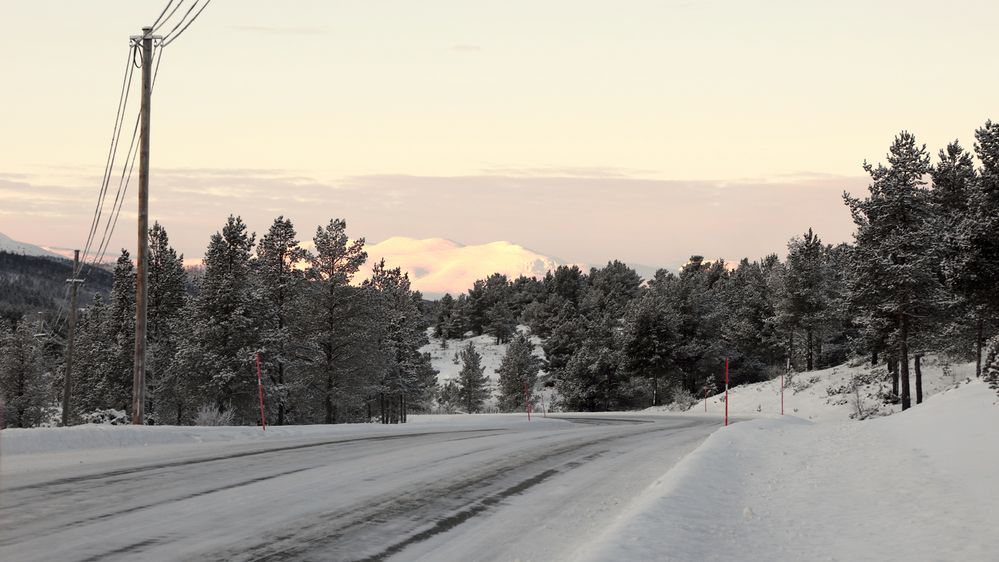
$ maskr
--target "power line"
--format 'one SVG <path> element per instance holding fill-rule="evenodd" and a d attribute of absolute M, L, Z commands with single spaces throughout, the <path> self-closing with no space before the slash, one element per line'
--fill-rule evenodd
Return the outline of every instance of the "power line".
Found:
<path fill-rule="evenodd" d="M 97 203 L 85 246 L 84 257 L 91 247 L 102 214 L 106 193 L 117 152 L 117 148 L 124 116 L 126 110 L 132 75 L 132 66 L 130 62 L 134 48 L 130 48 L 126 63 L 126 69 L 122 84 L 112 137 Z M 74 270 L 74 276 L 78 273 Z"/>
<path fill-rule="evenodd" d="M 109 247 L 128 188 L 138 153 L 136 147 L 139 118 L 137 113 L 127 154 L 123 164 L 115 199 L 111 206 L 100 241 L 81 283 L 88 281 L 90 275 L 103 260 Z M 61 330 L 66 318 L 65 300 L 64 298 L 52 327 L 51 334 L 56 335 Z M 162 46 L 157 52 L 152 81 L 154 88 L 162 55 Z M 87 258 L 73 272 L 73 278 L 77 277 L 79 272 L 83 270 Z M 93 239 L 88 239 L 87 246 L 88 250 L 92 247 L 91 243 Z M 93 235 L 99 227 L 99 223 L 93 227 Z M 102 196 L 106 193 L 107 181 Z M 103 199 L 100 203 L 103 210 Z M 107 174 L 109 180 L 111 170 Z"/>
<path fill-rule="evenodd" d="M 194 2 L 177 23 L 164 37 L 164 41 L 174 33 L 184 22 L 190 14 L 197 6 L 201 0 L 194 0 Z"/>
<path fill-rule="evenodd" d="M 155 30 L 163 18 L 164 15 L 173 3 L 173 0 L 169 0 L 167 4 L 164 8 L 159 17 L 155 20 L 151 26 Z M 176 6 L 179 7 L 183 0 Z M 169 19 L 170 15 L 166 18 Z M 166 20 L 163 20 L 165 24 Z M 171 12 L 172 17 L 173 12 Z M 176 7 L 174 10 L 176 11 Z"/>
<path fill-rule="evenodd" d="M 173 30 L 164 37 L 162 45 L 163 47 L 167 46 L 177 38 L 191 25 L 211 2 L 211 0 L 206 0 L 205 4 L 201 8 L 180 30 L 176 35 L 173 35 Z M 197 0 L 193 6 L 192 4 L 192 10 L 197 4 Z M 189 9 L 188 13 L 190 13 Z"/>

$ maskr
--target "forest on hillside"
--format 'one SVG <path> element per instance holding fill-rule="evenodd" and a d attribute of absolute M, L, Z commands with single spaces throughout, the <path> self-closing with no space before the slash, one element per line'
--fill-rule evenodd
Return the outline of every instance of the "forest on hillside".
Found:
<path fill-rule="evenodd" d="M 679 272 L 660 270 L 648 281 L 618 260 L 587 271 L 563 266 L 541 278 L 488 276 L 456 298 L 448 295 L 428 306 L 402 270 L 375 263 L 368 281 L 352 282 L 367 260 L 364 238 L 351 239 L 341 218 L 315 228 L 313 251 L 303 250 L 292 222 L 279 216 L 258 242 L 238 216 L 231 216 L 208 244 L 201 273 L 192 288 L 161 224 L 151 228 L 147 423 L 258 423 L 256 357 L 260 356 L 269 423 L 404 422 L 408 413 L 426 411 L 445 401 L 475 413 L 489 394 L 475 349 L 455 342 L 462 368 L 459 378 L 440 385 L 426 352 L 429 327 L 443 343 L 485 333 L 510 345 L 499 374 L 498 402 L 503 410 L 516 410 L 544 384 L 553 387 L 559 410 L 622 410 L 684 401 L 720 386 L 727 358 L 733 385 L 771 378 L 787 369 L 804 372 L 859 356 L 883 366 L 893 391 L 883 399 L 900 402 L 903 409 L 921 401 L 920 360 L 930 353 L 977 362 L 977 373 L 999 384 L 999 124 L 988 122 L 976 131 L 972 152 L 954 141 L 933 157 L 909 132 L 895 137 L 884 164 L 864 164 L 871 180 L 868 194 L 843 194 L 857 228 L 853 244 L 828 245 L 811 229 L 789 240 L 786 260 L 775 254 L 731 264 L 694 255 Z M 135 271 L 125 250 L 116 265 L 111 293 L 83 308 L 74 341 L 73 422 L 89 421 L 101 411 L 131 409 Z M 27 427 L 45 422 L 62 386 L 62 353 L 49 339 L 37 340 L 26 318 L 3 322 L 0 379 L 4 424 Z M 543 341 L 544 365 L 531 358 L 532 345 L 515 329 L 521 323 Z"/>

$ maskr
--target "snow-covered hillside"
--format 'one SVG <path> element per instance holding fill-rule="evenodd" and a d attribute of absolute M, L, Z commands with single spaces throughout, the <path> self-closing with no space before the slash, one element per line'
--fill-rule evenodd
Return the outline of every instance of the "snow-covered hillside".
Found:
<path fill-rule="evenodd" d="M 872 367 L 867 363 L 853 365 L 846 364 L 821 370 L 795 373 L 785 384 L 784 401 L 785 414 L 813 421 L 828 421 L 878 417 L 901 411 L 900 404 L 885 403 L 884 396 L 892 390 L 885 366 Z M 780 378 L 764 382 L 733 387 L 729 392 L 729 412 L 734 416 L 771 417 L 780 415 Z M 928 355 L 922 362 L 923 393 L 926 398 L 954 386 L 956 382 L 974 377 L 974 363 L 950 364 Z M 709 414 L 724 414 L 724 391 L 707 398 L 706 409 Z M 705 412 L 705 403 L 703 399 L 689 409 L 691 413 Z M 910 382 L 915 405 L 915 379 L 910 367 Z M 666 406 L 649 411 L 667 411 Z"/>
<path fill-rule="evenodd" d="M 0 251 L 22 255 L 50 257 L 65 257 L 36 245 L 18 241 L 0 233 Z"/>
<path fill-rule="evenodd" d="M 999 406 L 995 392 L 977 378 L 929 398 L 925 403 L 897 415 L 858 422 L 813 423 L 791 416 L 738 423 L 717 432 L 658 481 L 612 526 L 583 550 L 580 558 L 594 560 L 943 560 L 981 561 L 996 560 L 999 536 L 991 526 L 999 496 L 995 467 L 999 465 Z"/>
<path fill-rule="evenodd" d="M 370 263 L 384 258 L 389 267 L 398 267 L 408 272 L 413 288 L 422 292 L 429 298 L 438 298 L 445 293 L 460 294 L 470 289 L 476 280 L 485 278 L 494 273 L 502 273 L 513 279 L 522 275 L 530 277 L 542 277 L 548 272 L 568 263 L 554 257 L 543 255 L 514 243 L 501 241 L 478 245 L 465 245 L 441 238 L 419 239 L 397 236 L 366 247 Z M 585 269 L 586 265 L 578 264 Z"/>
<path fill-rule="evenodd" d="M 431 343 L 423 347 L 420 351 L 430 353 L 433 367 L 439 371 L 438 381 L 442 382 L 456 378 L 462 366 L 455 363 L 454 358 L 459 349 L 471 342 L 482 357 L 482 365 L 485 369 L 485 374 L 489 379 L 493 389 L 497 387 L 498 377 L 496 373 L 508 348 L 508 344 L 497 344 L 495 338 L 488 335 L 476 336 L 458 340 L 448 340 L 446 349 L 442 347 L 439 339 L 433 337 L 432 330 L 427 330 L 430 335 Z M 531 341 L 535 344 L 534 355 L 544 360 L 540 337 L 532 336 Z M 486 401 L 487 407 L 495 405 L 495 395 Z M 521 324 L 517 330 L 526 334 L 529 329 Z M 539 380 L 544 380 L 545 376 L 543 370 L 539 375 Z M 545 398 L 547 403 L 550 399 L 546 393 Z"/>

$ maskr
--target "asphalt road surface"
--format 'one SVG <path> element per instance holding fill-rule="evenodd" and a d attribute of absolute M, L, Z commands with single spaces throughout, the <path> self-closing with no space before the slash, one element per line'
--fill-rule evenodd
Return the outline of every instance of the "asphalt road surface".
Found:
<path fill-rule="evenodd" d="M 576 416 L 562 422 L 520 423 L 497 422 L 459 431 L 443 428 L 355 437 L 293 439 L 208 446 L 161 455 L 4 475 L 0 484 L 0 559 L 8 561 L 61 560 L 570 560 L 582 553 L 624 507 L 718 427 L 718 420 L 664 416 Z"/>

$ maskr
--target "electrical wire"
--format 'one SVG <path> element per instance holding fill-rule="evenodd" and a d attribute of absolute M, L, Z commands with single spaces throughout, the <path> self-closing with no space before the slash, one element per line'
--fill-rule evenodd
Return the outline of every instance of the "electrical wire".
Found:
<path fill-rule="evenodd" d="M 103 209 L 107 191 L 117 152 L 117 148 L 124 119 L 133 74 L 132 67 L 129 63 L 133 55 L 134 47 L 132 47 L 126 60 L 126 72 L 122 84 L 113 132 L 100 189 L 97 203 L 85 246 L 84 257 L 90 249 L 99 224 Z M 74 270 L 74 277 L 78 272 Z"/>
<path fill-rule="evenodd" d="M 173 3 L 174 0 L 169 0 L 167 4 L 157 19 L 153 23 L 150 27 L 154 30 L 156 29 L 163 18 L 167 11 Z M 170 15 L 172 16 L 173 11 Z M 183 0 L 181 0 L 182 4 Z"/>
<path fill-rule="evenodd" d="M 132 136 L 123 166 L 115 199 L 111 206 L 98 247 L 80 284 L 85 284 L 91 273 L 103 260 L 109 247 L 128 189 L 138 154 L 136 150 L 141 113 L 141 108 L 135 119 Z M 52 325 L 51 336 L 57 336 L 67 318 L 62 317 L 67 312 L 65 303 L 68 298 L 69 288 L 67 294 L 59 308 L 56 319 Z M 151 85 L 151 94 L 155 85 L 162 56 L 162 46 L 157 50 Z M 77 278 L 78 274 L 87 264 L 86 252 L 83 260 L 73 274 L 73 279 Z"/>
<path fill-rule="evenodd" d="M 173 30 L 165 36 L 162 45 L 163 47 L 167 46 L 171 43 L 183 33 L 198 17 L 211 2 L 211 0 L 207 0 L 204 4 L 192 18 L 184 25 L 176 35 L 173 35 Z M 193 6 L 192 4 L 192 10 L 197 4 L 197 0 Z M 188 13 L 190 13 L 189 9 Z"/>
<path fill-rule="evenodd" d="M 164 36 L 164 40 L 170 37 L 178 28 L 182 26 L 187 18 L 200 2 L 200 0 L 194 0 L 193 4 L 188 9 L 182 17 L 170 31 Z"/>

